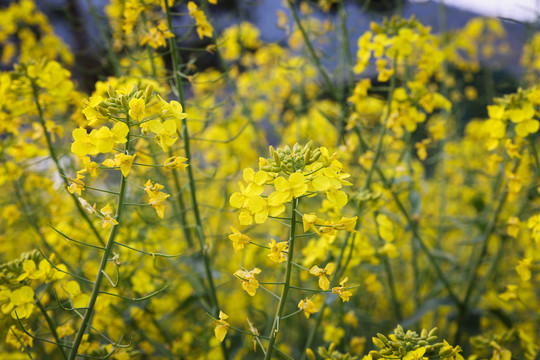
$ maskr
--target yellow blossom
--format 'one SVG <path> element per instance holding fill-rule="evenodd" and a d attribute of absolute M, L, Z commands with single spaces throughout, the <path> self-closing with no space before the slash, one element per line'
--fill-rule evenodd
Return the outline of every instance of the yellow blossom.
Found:
<path fill-rule="evenodd" d="M 522 281 L 526 282 L 530 280 L 531 278 L 531 270 L 533 258 L 526 258 L 524 259 L 519 261 L 519 263 L 517 267 L 516 266 L 516 271 L 520 277 Z"/>
<path fill-rule="evenodd" d="M 306 298 L 300 301 L 297 308 L 302 309 L 307 319 L 308 318 L 309 318 L 311 314 L 318 312 L 318 310 L 310 299 Z"/>
<path fill-rule="evenodd" d="M 136 154 L 132 155 L 128 155 L 123 153 L 118 153 L 120 154 L 115 155 L 114 161 L 113 159 L 107 159 L 101 163 L 105 166 L 110 167 L 120 167 L 121 172 L 124 177 L 127 177 L 129 173 L 133 163 Z"/>
<path fill-rule="evenodd" d="M 335 269 L 335 264 L 333 263 L 328 263 L 323 270 L 316 265 L 314 265 L 310 270 L 310 274 L 319 277 L 319 287 L 323 290 L 328 290 L 330 286 L 330 282 L 327 277 L 326 275 L 332 275 Z"/>
<path fill-rule="evenodd" d="M 274 239 L 271 239 L 271 242 L 269 243 L 270 249 L 270 254 L 268 254 L 268 256 L 272 261 L 276 263 L 280 263 L 285 261 L 287 260 L 286 255 L 286 254 L 288 250 L 288 245 L 286 241 L 277 243 Z"/>
<path fill-rule="evenodd" d="M 348 302 L 350 298 L 353 294 L 348 290 L 345 287 L 346 282 L 347 284 L 348 278 L 347 276 L 346 278 L 341 281 L 339 287 L 336 287 L 332 288 L 332 293 L 337 294 L 339 295 L 343 302 Z"/>
<path fill-rule="evenodd" d="M 518 234 L 519 234 L 520 222 L 519 218 L 515 217 L 510 217 L 507 222 L 507 234 L 513 238 L 517 238 Z"/>
<path fill-rule="evenodd" d="M 185 171 L 185 168 L 190 165 L 185 163 L 189 160 L 187 158 L 178 156 L 174 156 L 169 158 L 164 162 L 164 167 L 168 169 L 181 169 Z"/>
<path fill-rule="evenodd" d="M 111 216 L 113 213 L 112 207 L 108 203 L 107 205 L 103 207 L 100 211 L 100 212 L 103 216 L 102 223 L 102 229 L 106 228 L 110 225 L 118 225 L 118 222 Z"/>
<path fill-rule="evenodd" d="M 245 245 L 249 244 L 251 239 L 247 236 L 243 234 L 233 227 L 229 227 L 233 233 L 228 235 L 229 239 L 232 241 L 235 252 L 237 252 L 244 249 L 244 245 Z"/>
<path fill-rule="evenodd" d="M 224 313 L 224 312 L 220 311 L 219 316 L 219 320 L 214 320 L 215 328 L 214 330 L 216 338 L 222 343 L 230 326 L 230 324 L 226 321 L 225 321 L 229 316 Z"/>
<path fill-rule="evenodd" d="M 244 270 L 239 270 L 235 272 L 235 276 L 242 280 L 242 287 L 250 296 L 254 296 L 256 294 L 256 290 L 259 286 L 259 282 L 255 279 L 255 275 L 261 273 L 261 269 L 255 268 L 250 271 Z"/>

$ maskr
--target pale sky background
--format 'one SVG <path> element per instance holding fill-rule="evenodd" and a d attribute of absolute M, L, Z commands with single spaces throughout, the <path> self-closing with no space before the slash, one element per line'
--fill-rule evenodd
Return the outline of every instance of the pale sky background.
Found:
<path fill-rule="evenodd" d="M 532 22 L 536 22 L 538 14 L 540 10 L 540 0 L 437 0 L 442 1 L 447 5 L 478 13 L 482 15 L 498 17 L 498 16 L 510 18 L 521 21 Z M 425 2 L 428 0 L 413 0 L 413 2 Z"/>

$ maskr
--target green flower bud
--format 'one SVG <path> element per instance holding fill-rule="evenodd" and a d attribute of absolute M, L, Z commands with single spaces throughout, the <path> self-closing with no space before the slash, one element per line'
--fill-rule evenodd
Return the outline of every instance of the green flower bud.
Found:
<path fill-rule="evenodd" d="M 379 348 L 381 348 L 382 349 L 386 347 L 384 342 L 379 339 L 380 338 L 372 337 L 373 344 Z"/>
<path fill-rule="evenodd" d="M 147 86 L 144 92 L 144 97 L 146 105 L 148 103 L 149 103 L 152 98 L 153 94 L 153 87 L 151 84 Z"/>
<path fill-rule="evenodd" d="M 113 87 L 109 84 L 108 87 L 107 92 L 109 97 L 114 98 L 116 98 L 116 93 Z"/>

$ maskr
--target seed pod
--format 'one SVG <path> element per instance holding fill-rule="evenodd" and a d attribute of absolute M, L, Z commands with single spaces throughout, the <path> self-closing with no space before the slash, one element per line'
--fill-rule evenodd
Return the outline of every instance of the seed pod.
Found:
<path fill-rule="evenodd" d="M 116 98 L 116 93 L 113 87 L 109 84 L 108 87 L 107 92 L 109 96 L 109 97 L 114 98 Z"/>

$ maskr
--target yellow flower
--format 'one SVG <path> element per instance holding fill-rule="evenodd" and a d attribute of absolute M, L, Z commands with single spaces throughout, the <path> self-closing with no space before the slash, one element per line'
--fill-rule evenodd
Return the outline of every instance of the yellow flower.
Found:
<path fill-rule="evenodd" d="M 190 165 L 185 163 L 188 159 L 184 157 L 174 156 L 169 158 L 164 162 L 164 167 L 168 169 L 181 169 L 185 171 L 185 168 Z"/>
<path fill-rule="evenodd" d="M 120 167 L 122 173 L 124 177 L 127 177 L 129 173 L 133 163 L 136 154 L 132 155 L 127 155 L 123 153 L 120 153 L 116 155 L 114 160 L 110 159 L 106 159 L 102 164 L 105 166 L 110 167 Z"/>
<path fill-rule="evenodd" d="M 148 34 L 146 34 L 140 42 L 141 47 L 147 43 L 153 48 L 156 49 L 159 47 L 163 47 L 167 45 L 166 41 L 165 39 L 169 38 L 174 37 L 174 33 L 170 32 L 167 26 L 164 21 L 160 21 L 159 25 L 156 27 L 151 27 Z"/>
<path fill-rule="evenodd" d="M 520 221 L 518 217 L 510 217 L 507 222 L 507 234 L 512 237 L 515 238 L 518 236 L 520 227 Z"/>
<path fill-rule="evenodd" d="M 425 353 L 426 349 L 425 347 L 421 347 L 415 350 L 411 351 L 409 351 L 403 358 L 403 360 L 422 360 L 423 358 L 424 353 Z"/>
<path fill-rule="evenodd" d="M 72 194 L 77 193 L 80 197 L 81 193 L 81 192 L 85 190 L 85 183 L 81 180 L 85 177 L 77 173 L 77 177 L 76 179 L 70 178 L 68 176 L 68 182 L 70 182 L 70 184 L 67 188 L 68 191 Z"/>
<path fill-rule="evenodd" d="M 16 349 L 21 349 L 22 351 L 23 345 L 27 348 L 32 348 L 33 344 L 33 337 L 20 330 L 18 325 L 12 325 L 7 332 L 6 339 L 6 343 Z M 26 330 L 31 334 L 31 331 Z"/>
<path fill-rule="evenodd" d="M 165 187 L 161 184 L 155 183 L 155 184 L 149 179 L 145 184 L 145 191 L 149 197 L 149 204 L 155 209 L 158 216 L 163 220 L 165 207 L 163 203 L 170 195 L 159 191 Z"/>
<path fill-rule="evenodd" d="M 304 175 L 300 173 L 294 173 L 290 175 L 288 180 L 284 179 L 286 178 L 279 177 L 274 180 L 274 184 L 276 191 L 269 195 L 268 200 L 269 205 L 273 206 L 277 206 L 284 203 L 291 201 L 293 197 L 297 198 L 305 194 L 308 188 Z"/>
<path fill-rule="evenodd" d="M 162 116 L 166 119 L 170 117 L 171 117 L 178 120 L 186 119 L 187 115 L 183 110 L 183 109 L 182 105 L 178 102 L 173 100 L 169 103 L 168 103 L 158 95 L 161 105 L 161 110 Z"/>
<path fill-rule="evenodd" d="M 78 128 L 73 130 L 72 135 L 75 141 L 71 145 L 71 152 L 79 156 L 83 156 L 89 154 L 94 155 L 98 153 L 98 150 L 95 142 L 91 140 L 85 128 Z"/>
<path fill-rule="evenodd" d="M 247 236 L 243 234 L 233 227 L 229 227 L 233 233 L 233 234 L 228 235 L 229 239 L 233 242 L 233 246 L 236 253 L 237 252 L 244 249 L 244 245 L 245 245 L 249 244 L 251 239 Z"/>
<path fill-rule="evenodd" d="M 347 284 L 348 278 L 347 276 L 346 278 L 341 281 L 339 287 L 336 287 L 332 288 L 332 293 L 337 294 L 339 295 L 343 302 L 348 302 L 350 298 L 353 294 L 348 290 L 345 287 L 346 282 Z"/>
<path fill-rule="evenodd" d="M 83 108 L 82 112 L 87 119 L 90 126 L 94 126 L 98 123 L 104 121 L 108 119 L 108 117 L 101 114 L 98 107 L 100 103 L 105 100 L 100 96 L 94 96 L 83 100 Z"/>
<path fill-rule="evenodd" d="M 314 230 L 316 233 L 320 233 L 319 232 L 315 226 L 316 222 L 320 224 L 324 223 L 324 220 L 317 217 L 318 216 L 314 213 L 309 213 L 311 214 L 304 214 L 302 217 L 303 227 L 303 231 L 306 232 L 310 229 Z"/>
<path fill-rule="evenodd" d="M 29 318 L 33 310 L 34 306 L 34 292 L 32 288 L 28 286 L 24 286 L 17 289 L 12 292 L 9 297 L 10 302 L 2 306 L 2 311 L 4 314 L 11 313 L 13 319 L 21 318 L 19 319 Z"/>
<path fill-rule="evenodd" d="M 152 120 L 148 122 L 149 130 L 156 134 L 155 138 L 159 145 L 164 151 L 168 151 L 170 147 L 175 143 L 178 138 L 176 131 L 177 131 L 177 126 L 174 120 L 170 119 L 172 120 L 167 120 L 162 123 L 161 121 L 157 120 Z"/>
<path fill-rule="evenodd" d="M 277 243 L 274 239 L 271 239 L 271 242 L 269 243 L 270 249 L 270 254 L 268 254 L 268 256 L 272 261 L 276 263 L 280 263 L 286 261 L 287 259 L 285 254 L 287 253 L 288 249 L 288 245 L 285 241 Z"/>
<path fill-rule="evenodd" d="M 330 285 L 330 281 L 328 279 L 326 275 L 330 275 L 334 272 L 335 268 L 335 264 L 333 263 L 328 263 L 323 270 L 316 265 L 314 265 L 310 270 L 310 274 L 319 277 L 319 287 L 323 290 L 328 290 Z"/>
<path fill-rule="evenodd" d="M 254 275 L 261 273 L 261 269 L 255 268 L 250 271 L 244 270 L 239 270 L 235 272 L 235 276 L 242 280 L 242 287 L 250 296 L 254 296 L 256 294 L 256 290 L 259 286 L 259 282 L 256 280 Z"/>
<path fill-rule="evenodd" d="M 214 320 L 215 328 L 214 330 L 216 338 L 222 343 L 230 326 L 230 324 L 226 321 L 225 321 L 229 316 L 224 313 L 224 312 L 220 311 L 219 316 L 219 320 Z"/>
<path fill-rule="evenodd" d="M 41 261 L 39 265 L 39 270 L 38 268 L 33 260 L 25 260 L 23 263 L 23 272 L 17 279 L 17 281 L 21 281 L 27 278 L 34 280 L 38 279 L 44 276 L 47 276 L 51 268 L 49 263 L 45 260 Z"/>
<path fill-rule="evenodd" d="M 89 157 L 87 156 L 81 156 L 80 159 L 84 165 L 84 169 L 77 172 L 77 173 L 81 172 L 88 172 L 92 178 L 95 178 L 97 175 L 98 164 L 95 162 L 91 161 Z"/>
<path fill-rule="evenodd" d="M 517 292 L 518 286 L 516 285 L 507 285 L 506 287 L 506 291 L 503 293 L 499 294 L 499 298 L 503 300 L 503 301 L 507 301 L 514 300 L 518 299 L 518 295 Z"/>
<path fill-rule="evenodd" d="M 204 37 L 212 38 L 213 34 L 213 30 L 212 26 L 208 22 L 205 15 L 203 11 L 198 9 L 197 5 L 193 1 L 188 2 L 188 7 L 189 15 L 196 20 L 197 30 L 198 35 L 201 40 Z"/>
<path fill-rule="evenodd" d="M 522 281 L 528 281 L 532 278 L 531 277 L 532 258 L 526 258 L 522 260 L 521 260 L 516 268 L 516 271 L 520 277 Z"/>
<path fill-rule="evenodd" d="M 93 130 L 89 135 L 91 141 L 95 143 L 97 148 L 98 152 L 105 153 L 111 152 L 116 144 L 126 143 L 127 140 L 126 137 L 129 132 L 129 128 L 125 123 L 121 122 L 117 122 L 111 130 L 105 126 L 101 127 L 98 131 Z"/>
<path fill-rule="evenodd" d="M 378 225 L 379 234 L 384 241 L 388 242 L 392 242 L 394 239 L 393 228 L 393 224 L 389 218 L 385 215 L 379 213 L 376 217 L 376 221 Z"/>
<path fill-rule="evenodd" d="M 145 107 L 146 107 L 144 99 L 134 98 L 130 100 L 129 105 L 129 112 L 128 112 L 131 119 L 137 122 L 141 121 L 144 117 L 145 113 Z"/>
<path fill-rule="evenodd" d="M 303 310 L 304 314 L 305 314 L 306 318 L 309 318 L 311 314 L 318 312 L 318 310 L 310 299 L 306 298 L 300 301 L 298 305 L 298 308 Z"/>
<path fill-rule="evenodd" d="M 110 225 L 118 225 L 118 222 L 111 216 L 113 213 L 112 208 L 108 203 L 107 205 L 103 207 L 100 211 L 103 216 L 102 223 L 102 229 L 106 228 Z"/>

